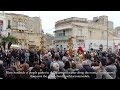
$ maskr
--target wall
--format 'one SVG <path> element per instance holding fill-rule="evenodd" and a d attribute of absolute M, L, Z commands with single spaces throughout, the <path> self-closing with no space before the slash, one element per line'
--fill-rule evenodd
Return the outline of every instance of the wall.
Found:
<path fill-rule="evenodd" d="M 75 37 L 73 40 L 74 45 L 74 49 L 75 48 L 79 47 L 77 40 L 76 42 L 76 36 L 82 36 L 86 37 L 84 38 L 87 51 L 89 48 L 89 44 L 91 43 L 95 43 L 96 45 L 97 46 L 92 48 L 99 49 L 99 45 L 102 44 L 104 45 L 104 50 L 105 50 L 107 46 L 105 46 L 107 43 L 107 22 L 106 24 L 107 20 L 107 16 L 101 16 L 97 19 L 99 19 L 99 22 L 95 22 L 95 20 L 91 21 L 93 20 L 89 20 L 85 22 L 82 22 L 78 20 L 70 20 L 70 21 L 66 19 L 67 20 L 67 24 L 65 20 L 63 20 L 59 25 L 58 22 L 56 26 L 55 24 L 56 33 L 55 34 L 57 33 L 57 29 L 58 30 L 64 29 L 69 27 L 72 28 L 72 33 L 71 33 L 73 37 Z M 108 38 L 110 47 L 114 48 L 113 47 L 113 36 L 114 38 L 113 31 L 113 22 L 109 21 L 109 33 Z M 56 45 L 60 45 L 62 44 L 63 46 L 63 43 L 61 42 L 54 44 Z M 89 31 L 92 31 L 92 35 L 90 38 L 90 34 Z M 80 33 L 79 30 L 83 30 L 80 32 L 83 34 L 79 35 L 79 33 Z M 64 47 L 68 46 L 67 45 L 67 43 L 64 43 L 65 46 Z M 104 32 L 104 35 L 102 35 L 103 33 L 101 32 Z M 56 34 L 55 36 L 57 36 Z"/>
<path fill-rule="evenodd" d="M 102 44 L 103 45 L 103 49 L 106 50 L 107 46 L 107 40 L 86 40 L 85 43 L 85 49 L 88 50 L 89 50 L 89 44 L 92 43 L 92 48 L 95 49 L 99 49 L 99 45 Z M 111 47 L 112 47 L 113 50 L 113 45 L 114 41 L 113 40 L 109 40 L 108 42 L 108 46 Z"/>
<path fill-rule="evenodd" d="M 19 39 L 23 39 L 22 42 L 22 46 L 23 48 L 26 47 L 28 48 L 28 44 L 30 44 L 36 46 L 40 46 L 40 34 L 42 29 L 41 20 L 39 17 L 31 17 L 24 15 L 18 14 L 8 13 L 10 14 L 6 14 L 6 19 L 7 25 L 5 26 L 8 26 L 8 20 L 12 21 L 11 22 L 11 29 L 9 30 L 13 31 L 13 36 L 14 36 Z M 24 44 L 27 43 L 27 46 Z M 22 34 L 21 32 L 20 30 L 22 30 Z M 30 42 L 28 41 L 32 41 L 32 43 Z"/>
<path fill-rule="evenodd" d="M 0 13 L 0 20 L 2 21 L 3 25 L 2 26 L 2 30 L 1 34 L 4 35 L 6 34 L 6 18 L 4 14 L 2 13 Z"/>

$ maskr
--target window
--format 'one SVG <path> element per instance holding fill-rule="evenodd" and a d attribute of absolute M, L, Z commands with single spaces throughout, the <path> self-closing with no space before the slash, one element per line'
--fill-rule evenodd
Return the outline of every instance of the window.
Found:
<path fill-rule="evenodd" d="M 17 27 L 16 23 L 18 22 L 14 21 L 13 20 L 13 24 L 12 22 L 13 27 Z"/>
<path fill-rule="evenodd" d="M 92 31 L 89 31 L 90 37 L 92 37 Z"/>
<path fill-rule="evenodd" d="M 10 20 L 8 20 L 8 25 L 10 25 Z"/>
<path fill-rule="evenodd" d="M 23 23 L 21 23 L 21 28 L 23 25 Z"/>
<path fill-rule="evenodd" d="M 16 23 L 15 21 L 15 27 L 19 26 L 18 25 L 17 21 Z"/>
<path fill-rule="evenodd" d="M 19 22 L 17 23 L 18 25 L 19 28 Z"/>
<path fill-rule="evenodd" d="M 104 39 L 104 31 L 102 31 L 101 35 L 102 37 L 100 38 Z"/>
<path fill-rule="evenodd" d="M 63 30 L 63 36 L 65 36 L 65 30 Z"/>
<path fill-rule="evenodd" d="M 10 33 L 8 33 L 8 36 L 10 36 Z"/>
<path fill-rule="evenodd" d="M 79 29 L 77 34 L 78 36 L 82 36 L 82 31 L 83 30 Z"/>
<path fill-rule="evenodd" d="M 9 19 L 8 22 L 8 28 L 11 28 L 10 21 Z"/>
<path fill-rule="evenodd" d="M 59 33 L 58 36 L 61 36 L 59 37 L 63 36 L 63 33 Z"/>

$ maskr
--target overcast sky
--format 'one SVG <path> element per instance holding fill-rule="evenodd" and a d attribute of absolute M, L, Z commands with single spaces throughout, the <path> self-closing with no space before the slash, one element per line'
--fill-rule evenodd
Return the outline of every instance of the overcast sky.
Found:
<path fill-rule="evenodd" d="M 40 16 L 42 20 L 42 27 L 45 33 L 53 33 L 54 29 L 55 22 L 59 20 L 71 17 L 74 17 L 87 18 L 90 20 L 92 20 L 92 18 L 96 16 L 107 15 L 109 19 L 109 20 L 114 22 L 114 27 L 120 26 L 120 11 L 6 11 L 4 12 L 11 13 L 16 13 L 23 14 L 27 15 L 31 17 L 38 16 L 38 17 Z"/>

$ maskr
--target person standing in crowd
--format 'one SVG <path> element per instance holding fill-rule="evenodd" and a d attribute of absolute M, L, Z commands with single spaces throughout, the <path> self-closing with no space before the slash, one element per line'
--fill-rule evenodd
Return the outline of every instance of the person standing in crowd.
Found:
<path fill-rule="evenodd" d="M 27 49 L 25 52 L 25 62 L 29 61 L 29 58 L 30 54 Z"/>
<path fill-rule="evenodd" d="M 63 55 L 62 51 L 60 51 L 59 54 L 60 55 L 60 59 L 62 59 Z"/>
<path fill-rule="evenodd" d="M 59 54 L 56 54 L 55 57 L 55 61 L 52 62 L 50 66 L 52 66 L 53 63 L 58 63 L 60 68 L 60 71 L 64 71 L 64 66 L 65 66 L 62 60 L 60 60 L 60 58 Z"/>
<path fill-rule="evenodd" d="M 107 72 L 104 65 L 103 66 L 101 62 L 99 65 L 99 68 L 96 68 L 97 72 L 96 78 L 97 77 L 96 79 L 114 79 L 110 74 L 110 72 Z"/>
<path fill-rule="evenodd" d="M 17 50 L 16 55 L 16 56 L 18 59 L 19 61 L 20 59 L 20 63 L 22 63 L 21 58 L 21 54 L 20 50 Z"/>
<path fill-rule="evenodd" d="M 69 59 L 68 56 L 67 52 L 63 55 L 62 60 L 68 60 Z"/>
<path fill-rule="evenodd" d="M 21 63 L 23 64 L 25 61 L 25 51 L 23 50 L 21 50 Z"/>
<path fill-rule="evenodd" d="M 56 73 L 59 72 L 59 64 L 58 63 L 54 63 L 52 64 L 51 65 L 51 71 L 49 75 L 48 74 L 48 79 L 56 79 L 57 77 L 56 78 Z"/>
<path fill-rule="evenodd" d="M 6 57 L 6 62 L 7 66 L 10 66 L 11 64 L 11 54 L 9 52 L 5 53 L 7 54 Z"/>
<path fill-rule="evenodd" d="M 43 60 L 46 64 L 49 70 L 50 70 L 50 67 L 51 61 L 48 57 L 48 55 L 44 55 Z"/>
<path fill-rule="evenodd" d="M 1 49 L 0 54 L 0 60 L 4 61 L 3 62 L 3 66 L 6 67 L 6 52 L 5 51 Z"/>
<path fill-rule="evenodd" d="M 67 79 L 64 73 L 61 74 L 63 75 L 58 74 L 58 73 L 60 69 L 59 64 L 55 62 L 51 65 L 51 71 L 49 75 L 48 74 L 48 79 Z"/>
<path fill-rule="evenodd" d="M 32 67 L 31 72 L 40 72 L 40 65 L 39 64 L 35 64 L 33 68 Z"/>
<path fill-rule="evenodd" d="M 34 61 L 38 61 L 39 57 L 38 59 L 38 55 L 36 49 L 34 51 Z"/>
<path fill-rule="evenodd" d="M 91 55 L 90 54 L 86 54 L 85 57 L 85 61 L 87 61 L 89 65 L 90 67 L 92 62 L 91 59 Z"/>
<path fill-rule="evenodd" d="M 55 54 L 55 50 L 53 49 L 51 50 L 52 58 L 54 58 Z"/>
<path fill-rule="evenodd" d="M 95 79 L 96 78 L 96 74 L 95 73 L 94 75 L 95 71 L 91 66 L 87 60 L 86 60 L 82 62 L 83 67 L 86 71 L 87 72 L 88 72 L 89 77 L 90 75 L 90 79 Z M 89 73 L 93 73 L 94 74 L 89 74 Z"/>
<path fill-rule="evenodd" d="M 40 50 L 37 49 L 37 57 L 39 62 L 40 62 L 40 58 L 41 58 L 40 54 Z"/>
<path fill-rule="evenodd" d="M 70 61 L 66 61 L 65 63 L 65 67 L 64 65 L 65 72 L 72 72 L 72 70 L 71 66 Z"/>
<path fill-rule="evenodd" d="M 109 74 L 110 72 L 110 76 L 114 79 L 116 79 L 117 66 L 116 68 L 115 64 L 115 58 L 112 56 L 108 56 L 108 57 L 107 61 L 106 59 L 107 65 L 105 68 L 105 69 Z M 103 78 L 104 80 L 104 75 Z"/>
<path fill-rule="evenodd" d="M 30 79 L 30 77 L 29 73 L 27 73 L 25 72 L 29 72 L 29 64 L 25 63 L 20 65 L 22 66 L 21 67 L 18 71 L 19 71 L 24 73 L 26 74 L 20 74 L 19 80 L 20 79 Z"/>
<path fill-rule="evenodd" d="M 63 57 L 62 60 L 65 65 L 66 61 L 68 61 L 68 58 L 67 57 Z"/>
<path fill-rule="evenodd" d="M 45 61 L 42 61 L 40 67 L 40 71 L 44 72 L 48 72 L 49 70 Z"/>
<path fill-rule="evenodd" d="M 82 68 L 82 64 L 79 57 L 77 57 L 75 61 L 76 66 L 76 70 L 77 68 L 78 70 Z"/>
<path fill-rule="evenodd" d="M 15 67 L 17 71 L 20 69 L 20 65 L 21 65 L 19 58 L 16 57 L 14 63 L 13 67 Z"/>
<path fill-rule="evenodd" d="M 29 62 L 30 61 L 32 64 L 34 61 L 34 52 L 30 50 Z"/>
<path fill-rule="evenodd" d="M 1 59 L 0 61 L 0 78 L 4 79 L 5 77 L 5 70 L 3 65 L 3 61 Z"/>
<path fill-rule="evenodd" d="M 117 57 L 116 60 L 116 64 L 117 70 L 116 75 L 116 79 L 120 79 L 120 57 Z"/>

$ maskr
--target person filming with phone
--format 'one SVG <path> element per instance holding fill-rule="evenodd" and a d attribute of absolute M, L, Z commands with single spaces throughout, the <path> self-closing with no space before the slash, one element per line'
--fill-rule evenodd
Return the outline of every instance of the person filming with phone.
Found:
<path fill-rule="evenodd" d="M 102 79 L 116 79 L 116 76 L 117 68 L 115 64 L 115 58 L 114 57 L 110 55 L 111 56 L 108 55 L 107 59 L 106 57 L 106 63 L 107 64 L 103 63 L 102 59 L 99 66 L 100 66 L 100 68 L 101 72 L 100 70 L 101 74 Z M 105 60 L 105 59 L 104 58 L 104 60 Z"/>

